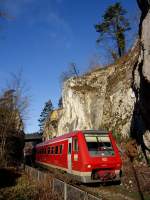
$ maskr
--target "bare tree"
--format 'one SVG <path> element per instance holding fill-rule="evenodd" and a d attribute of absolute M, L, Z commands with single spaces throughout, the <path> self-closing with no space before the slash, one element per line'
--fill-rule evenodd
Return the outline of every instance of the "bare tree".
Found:
<path fill-rule="evenodd" d="M 26 84 L 26 83 L 23 79 L 23 72 L 20 70 L 19 72 L 15 74 L 16 73 L 11 73 L 11 77 L 9 82 L 7 84 L 7 88 L 4 90 L 14 90 L 14 105 L 19 112 L 20 116 L 21 116 L 22 120 L 25 120 L 27 116 L 27 112 L 29 107 L 30 97 L 29 93 L 30 89 L 29 88 Z"/>
<path fill-rule="evenodd" d="M 24 85 L 21 79 L 21 76 L 13 75 L 12 77 L 11 84 L 5 89 L 4 90 L 0 96 L 0 163 L 3 164 L 7 164 L 10 159 L 13 158 L 12 160 L 19 160 L 21 157 L 23 145 L 23 140 L 24 132 L 23 134 L 24 126 L 23 120 L 25 111 L 27 109 L 28 103 L 28 97 L 23 93 L 24 91 Z"/>
<path fill-rule="evenodd" d="M 69 65 L 68 69 L 64 72 L 62 72 L 61 76 L 60 74 L 60 79 L 61 83 L 65 82 L 67 80 L 72 77 L 78 77 L 79 75 L 79 71 L 76 64 L 73 62 L 72 61 Z"/>
<path fill-rule="evenodd" d="M 79 75 L 79 69 L 78 71 L 76 63 L 72 63 L 74 62 L 70 63 L 70 70 L 74 76 L 78 77 Z"/>

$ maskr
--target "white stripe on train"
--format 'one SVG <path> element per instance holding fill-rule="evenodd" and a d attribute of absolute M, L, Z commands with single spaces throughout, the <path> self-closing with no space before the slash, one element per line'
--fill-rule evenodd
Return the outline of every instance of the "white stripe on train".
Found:
<path fill-rule="evenodd" d="M 46 165 L 48 167 L 57 168 L 65 171 L 69 173 L 70 173 L 70 171 L 66 168 L 65 168 L 51 164 L 43 162 L 37 161 L 35 162 L 42 165 Z M 74 170 L 72 170 L 71 169 L 71 174 L 81 176 L 91 176 L 91 172 L 82 172 Z"/>

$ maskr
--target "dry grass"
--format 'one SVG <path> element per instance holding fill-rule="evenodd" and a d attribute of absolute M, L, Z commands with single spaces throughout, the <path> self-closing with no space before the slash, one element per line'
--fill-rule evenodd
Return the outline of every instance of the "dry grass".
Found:
<path fill-rule="evenodd" d="M 43 181 L 37 182 L 30 179 L 29 178 L 28 176 L 22 173 L 16 173 L 16 171 L 11 169 L 12 170 L 8 169 L 4 172 L 8 171 L 5 173 L 6 177 L 3 176 L 5 175 L 1 173 L 2 171 L 0 170 L 0 178 L 1 182 L 0 189 L 0 200 L 46 200 L 50 199 L 53 200 L 57 200 L 59 199 L 57 194 L 52 193 L 52 189 L 50 185 L 47 181 Z M 10 178 L 8 178 L 8 173 L 9 175 L 11 174 Z M 11 179 L 13 179 L 14 180 L 10 182 Z M 2 179 L 2 175 L 3 177 L 3 182 Z M 2 183 L 5 182 L 5 184 Z"/>

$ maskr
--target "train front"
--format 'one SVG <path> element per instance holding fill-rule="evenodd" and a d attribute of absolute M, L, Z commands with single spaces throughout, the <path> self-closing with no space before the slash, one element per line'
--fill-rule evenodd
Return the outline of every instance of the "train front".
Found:
<path fill-rule="evenodd" d="M 98 132 L 96 133 L 91 133 L 93 134 L 88 133 L 84 133 L 88 154 L 87 164 L 83 165 L 86 166 L 86 170 L 91 172 L 91 173 L 90 177 L 84 177 L 84 182 L 101 182 L 116 181 L 120 181 L 122 170 L 121 172 L 122 164 L 122 163 L 118 148 L 117 147 L 116 143 L 112 135 L 112 133 Z"/>

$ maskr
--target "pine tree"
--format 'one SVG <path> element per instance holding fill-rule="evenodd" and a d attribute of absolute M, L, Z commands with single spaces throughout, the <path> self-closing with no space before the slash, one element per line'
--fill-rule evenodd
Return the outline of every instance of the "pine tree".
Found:
<path fill-rule="evenodd" d="M 48 116 L 53 110 L 53 106 L 51 100 L 50 100 L 46 102 L 44 107 L 40 115 L 40 119 L 37 121 L 39 121 L 40 133 L 42 134 L 43 133 L 44 125 Z"/>
<path fill-rule="evenodd" d="M 59 109 L 60 108 L 63 108 L 62 97 L 60 97 L 58 104 Z"/>
<path fill-rule="evenodd" d="M 109 40 L 111 44 L 112 44 L 114 40 L 117 47 L 117 51 L 114 51 L 114 46 L 110 48 L 109 49 L 113 58 L 115 59 L 122 56 L 125 52 L 126 47 L 125 38 L 125 32 L 129 30 L 130 30 L 130 25 L 128 19 L 125 18 L 125 14 L 128 12 L 122 7 L 120 2 L 118 2 L 108 7 L 108 9 L 107 9 L 102 17 L 103 17 L 103 21 L 102 22 L 95 25 L 96 32 L 100 33 L 99 34 L 99 36 L 97 40 L 97 43 L 101 43 L 104 41 L 108 40 L 108 38 L 111 40 Z"/>

